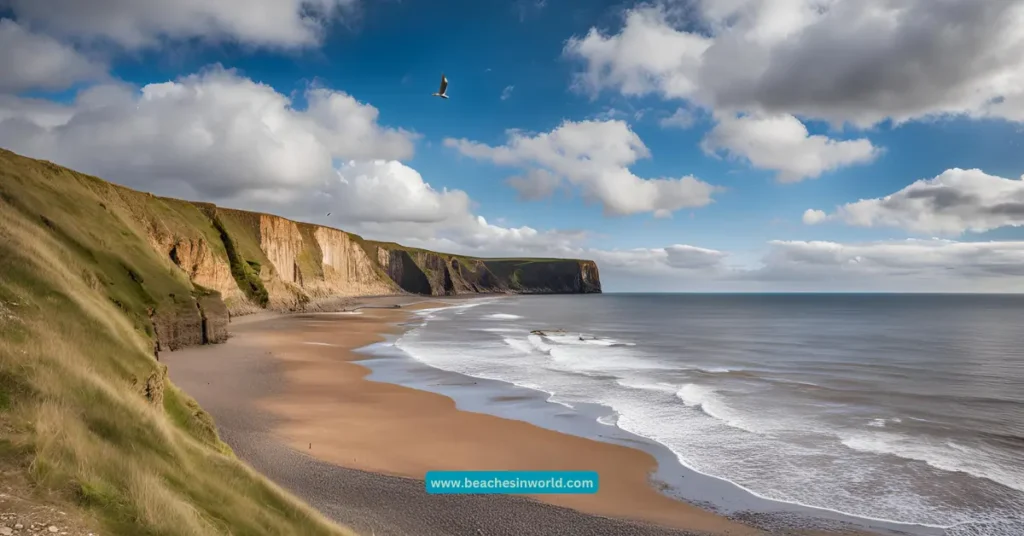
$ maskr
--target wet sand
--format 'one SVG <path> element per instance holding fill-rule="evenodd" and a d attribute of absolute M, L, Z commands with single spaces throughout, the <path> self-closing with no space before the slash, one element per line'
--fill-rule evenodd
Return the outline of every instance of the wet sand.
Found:
<path fill-rule="evenodd" d="M 382 334 L 395 331 L 409 309 L 363 308 L 356 314 L 317 314 L 239 318 L 231 323 L 232 338 L 224 345 L 196 348 L 165 354 L 173 381 L 194 397 L 213 415 L 224 440 L 246 461 L 338 521 L 368 534 L 626 534 L 649 535 L 702 533 L 729 535 L 760 534 L 758 530 L 658 493 L 648 481 L 656 460 L 643 451 L 563 434 L 519 421 L 456 410 L 453 400 L 440 395 L 363 379 L 369 370 L 351 361 L 366 358 L 350 351 L 383 339 Z M 431 470 L 598 470 L 601 490 L 595 495 L 552 495 L 529 498 L 511 496 L 427 495 L 421 479 L 426 471 Z"/>

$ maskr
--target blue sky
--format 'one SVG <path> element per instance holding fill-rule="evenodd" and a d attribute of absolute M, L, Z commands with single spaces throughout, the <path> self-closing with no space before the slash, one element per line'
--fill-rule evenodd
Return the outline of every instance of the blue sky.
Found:
<path fill-rule="evenodd" d="M 1024 244 L 1019 242 L 1024 200 L 1021 122 L 1024 118 L 1024 37 L 1021 1 L 978 5 L 968 0 L 855 1 L 667 0 L 653 3 L 566 1 L 267 0 L 169 4 L 153 1 L 5 0 L 0 6 L 0 145 L 150 191 L 260 210 L 416 245 L 481 255 L 566 255 L 597 259 L 609 290 L 899 290 L 1017 291 L 1024 287 Z M 536 174 L 557 187 L 525 201 L 509 178 Z M 450 81 L 449 101 L 431 97 L 443 71 Z M 678 111 L 690 119 L 674 125 L 665 121 Z"/>

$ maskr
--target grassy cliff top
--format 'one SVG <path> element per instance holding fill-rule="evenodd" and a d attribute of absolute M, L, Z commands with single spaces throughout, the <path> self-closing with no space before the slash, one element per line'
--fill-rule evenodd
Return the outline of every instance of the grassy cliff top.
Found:
<path fill-rule="evenodd" d="M 167 380 L 166 368 L 154 358 L 157 318 L 199 318 L 202 300 L 221 296 L 196 284 L 176 256 L 178 244 L 186 244 L 228 272 L 224 292 L 242 293 L 265 308 L 269 293 L 302 289 L 291 281 L 281 282 L 261 243 L 261 214 L 151 195 L 52 164 L 0 149 L 0 474 L 16 475 L 31 496 L 57 505 L 105 534 L 146 535 L 328 535 L 349 534 L 240 462 L 218 436 L 212 419 L 187 395 Z M 560 277 L 551 286 L 564 290 L 574 279 L 566 264 L 584 262 L 573 259 L 477 259 L 368 240 L 349 234 L 364 249 L 381 280 L 393 284 L 377 261 L 377 248 L 460 260 L 469 275 L 456 281 L 471 292 L 481 288 L 529 290 L 520 283 L 528 278 L 544 289 L 550 274 Z M 305 277 L 323 275 L 312 224 L 295 222 L 304 247 L 288 268 Z M 403 272 L 419 276 L 411 284 L 427 292 L 444 282 L 432 257 L 421 271 L 411 262 Z M 484 284 L 491 272 L 474 268 L 483 260 L 501 277 Z M 552 263 L 534 270 L 533 263 Z"/>
<path fill-rule="evenodd" d="M 54 505 L 104 534 L 145 535 L 238 535 L 349 534 L 241 463 L 218 437 L 211 418 L 188 396 L 167 380 L 165 367 L 154 359 L 149 310 L 187 308 L 196 315 L 194 296 L 209 293 L 192 285 L 187 276 L 155 252 L 146 239 L 164 233 L 202 236 L 214 232 L 192 204 L 153 197 L 51 164 L 0 151 L 0 472 L 25 485 L 21 496 Z"/>

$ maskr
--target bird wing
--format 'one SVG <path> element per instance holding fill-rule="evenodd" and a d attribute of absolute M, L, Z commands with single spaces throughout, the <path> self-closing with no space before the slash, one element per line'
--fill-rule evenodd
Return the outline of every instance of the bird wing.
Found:
<path fill-rule="evenodd" d="M 442 73 L 442 77 L 439 92 L 440 94 L 444 94 L 448 85 L 448 82 L 446 77 Z"/>

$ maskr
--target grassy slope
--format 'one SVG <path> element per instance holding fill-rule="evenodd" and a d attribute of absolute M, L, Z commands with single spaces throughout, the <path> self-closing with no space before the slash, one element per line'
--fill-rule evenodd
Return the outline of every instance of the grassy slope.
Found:
<path fill-rule="evenodd" d="M 193 289 L 185 276 L 149 247 L 131 211 L 164 210 L 170 225 L 187 224 L 196 214 L 157 198 L 111 199 L 97 179 L 0 151 L 0 454 L 0 465 L 21 467 L 41 493 L 51 494 L 97 518 L 107 533 L 131 535 L 280 534 L 341 534 L 345 533 L 238 461 L 217 437 L 212 421 L 192 400 L 167 381 L 164 367 L 153 359 L 145 308 L 190 306 Z"/>

